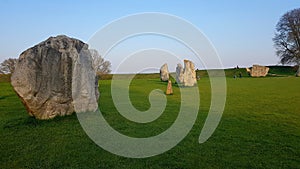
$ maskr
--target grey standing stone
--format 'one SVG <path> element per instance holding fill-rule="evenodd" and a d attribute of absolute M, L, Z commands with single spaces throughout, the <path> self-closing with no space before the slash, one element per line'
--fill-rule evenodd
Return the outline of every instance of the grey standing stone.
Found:
<path fill-rule="evenodd" d="M 48 119 L 57 116 L 62 116 L 71 114 L 75 111 L 78 112 L 95 111 L 98 107 L 97 101 L 99 94 L 95 82 L 96 80 L 96 75 L 92 65 L 91 56 L 88 49 L 88 45 L 79 40 L 62 35 L 55 37 L 51 37 L 44 41 L 26 50 L 20 56 L 15 71 L 12 76 L 11 81 L 13 87 L 16 92 L 27 109 L 29 115 L 33 116 L 39 119 Z"/>
<path fill-rule="evenodd" d="M 184 70 L 181 64 L 179 64 L 181 63 L 177 64 L 176 71 L 176 81 L 178 85 L 181 85 L 183 82 L 183 78 L 184 74 L 183 76 Z"/>
<path fill-rule="evenodd" d="M 168 81 L 169 79 L 169 73 L 168 66 L 165 62 L 165 64 L 161 66 L 160 71 L 160 77 L 161 81 Z"/>

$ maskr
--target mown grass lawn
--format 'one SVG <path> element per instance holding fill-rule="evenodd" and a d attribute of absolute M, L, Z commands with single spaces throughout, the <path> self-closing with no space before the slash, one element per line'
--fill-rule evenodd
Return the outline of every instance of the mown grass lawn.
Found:
<path fill-rule="evenodd" d="M 117 156 L 106 151 L 96 145 L 85 133 L 79 123 L 75 114 L 46 121 L 40 121 L 28 116 L 24 107 L 8 82 L 0 82 L 0 168 L 138 168 L 142 169 L 149 168 L 300 168 L 300 78 L 290 77 L 271 77 L 267 78 L 243 78 L 239 79 L 227 78 L 227 99 L 224 114 L 218 127 L 210 139 L 201 145 L 197 142 L 210 106 L 210 85 L 208 77 L 198 81 L 201 98 L 201 103 L 197 120 L 191 131 L 184 140 L 172 149 L 160 155 L 143 159 L 134 159 Z M 167 96 L 168 103 L 164 113 L 160 118 L 148 124 L 138 124 L 125 119 L 119 114 L 114 106 L 110 93 L 110 80 L 101 80 L 99 89 L 101 94 L 99 102 L 101 111 L 110 125 L 123 134 L 135 137 L 147 137 L 159 134 L 170 127 L 177 116 L 180 104 L 180 96 L 179 89 L 173 85 L 174 95 Z M 159 81 L 159 79 L 134 79 L 130 87 L 130 97 L 135 107 L 140 110 L 145 110 L 149 109 L 148 95 L 154 89 L 160 89 L 165 90 L 167 84 Z"/>

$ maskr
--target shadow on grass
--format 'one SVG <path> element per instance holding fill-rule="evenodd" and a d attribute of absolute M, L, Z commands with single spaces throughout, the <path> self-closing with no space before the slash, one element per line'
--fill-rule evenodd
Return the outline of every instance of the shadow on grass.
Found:
<path fill-rule="evenodd" d="M 64 121 L 77 120 L 76 113 L 71 114 L 73 115 L 63 116 L 58 116 L 52 119 L 45 120 L 41 120 L 37 119 L 34 117 L 30 117 L 30 116 L 22 118 L 12 119 L 8 120 L 3 126 L 4 129 L 15 129 L 27 127 L 31 128 L 40 127 L 42 126 L 54 124 L 64 122 Z"/>
<path fill-rule="evenodd" d="M 165 86 L 166 88 L 168 84 L 168 81 L 154 80 L 153 79 L 153 83 Z M 171 80 L 172 82 L 172 87 L 175 87 L 180 88 L 180 87 L 176 82 L 175 80 Z"/>
<path fill-rule="evenodd" d="M 5 95 L 0 96 L 0 100 L 2 100 L 10 98 L 15 98 L 16 96 L 16 94 L 14 92 L 13 94 Z"/>

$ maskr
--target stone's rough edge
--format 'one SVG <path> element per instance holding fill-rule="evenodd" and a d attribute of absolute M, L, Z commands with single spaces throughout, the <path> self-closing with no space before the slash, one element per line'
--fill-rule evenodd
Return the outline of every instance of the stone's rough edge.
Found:
<path fill-rule="evenodd" d="M 76 112 L 93 112 L 97 110 L 98 106 L 98 98 L 95 97 L 99 96 L 99 94 L 96 89 L 97 88 L 98 90 L 98 82 L 96 82 L 97 78 L 96 77 L 96 73 L 92 65 L 88 66 L 92 62 L 90 52 L 89 50 L 82 50 L 79 55 L 79 59 L 78 57 L 79 62 L 75 62 L 73 71 L 74 71 L 73 75 L 72 76 L 72 81 L 80 82 L 80 84 L 76 83 L 72 83 L 72 91 L 73 101 Z M 93 68 L 93 71 L 90 71 L 89 68 Z M 88 81 L 93 82 L 91 83 L 84 83 Z M 83 65 L 88 65 L 86 66 L 81 66 Z M 85 99 L 88 98 L 90 99 Z"/>
<path fill-rule="evenodd" d="M 79 40 L 74 38 L 70 38 L 64 35 L 60 35 L 55 37 L 50 37 L 46 40 L 41 42 L 34 46 L 21 53 L 19 61 L 16 65 L 21 64 L 21 62 L 30 62 L 26 59 L 32 60 L 36 57 L 40 56 L 40 60 L 49 57 L 46 52 L 46 56 L 38 52 L 43 52 L 43 47 L 47 49 L 56 48 L 58 53 L 61 55 L 57 56 L 60 59 L 64 57 L 67 58 L 71 58 L 72 60 L 70 64 L 71 69 L 70 72 L 66 72 L 73 76 L 73 67 L 78 58 L 78 56 L 83 49 L 89 52 L 88 45 L 83 42 Z M 69 107 L 74 107 L 73 102 L 73 96 L 71 97 L 71 101 L 68 108 L 63 106 L 61 107 L 67 111 L 64 113 L 60 112 L 56 112 L 56 114 L 46 114 L 45 116 L 45 111 L 41 112 L 43 114 L 36 114 L 34 109 L 32 109 L 32 105 L 28 105 L 26 101 L 36 99 L 38 94 L 24 98 L 28 92 L 32 92 L 31 90 L 32 84 L 24 86 L 23 80 L 25 75 L 25 81 L 27 77 L 36 79 L 38 77 L 37 72 L 30 74 L 23 73 L 26 70 L 22 70 L 23 65 L 20 69 L 16 68 L 16 72 L 12 75 L 11 79 L 13 88 L 25 106 L 30 116 L 34 116 L 39 119 L 47 119 L 52 118 L 58 115 L 60 116 L 65 115 L 71 114 L 74 112 L 74 108 Z M 94 76 L 94 80 L 93 84 L 97 86 L 93 87 L 95 99 L 97 104 L 98 109 L 98 103 L 97 101 L 99 97 L 99 93 L 97 93 L 98 86 L 95 78 Z M 75 47 L 77 55 L 72 55 L 67 52 L 75 52 L 74 49 Z M 20 87 L 25 88 L 25 93 L 20 92 Z M 45 106 L 46 102 L 45 102 L 39 107 Z M 32 77 L 32 74 L 37 76 L 36 77 Z M 42 66 L 37 64 L 34 66 Z M 69 94 L 73 94 L 71 90 Z M 28 81 L 33 79 L 27 79 Z M 25 68 L 27 63 L 22 63 L 26 65 Z M 73 84 L 73 81 L 70 83 Z M 63 56 L 63 54 L 67 54 Z M 32 58 L 29 57 L 34 57 Z M 58 72 L 61 73 L 63 72 Z M 94 106 L 95 108 L 95 103 Z"/>

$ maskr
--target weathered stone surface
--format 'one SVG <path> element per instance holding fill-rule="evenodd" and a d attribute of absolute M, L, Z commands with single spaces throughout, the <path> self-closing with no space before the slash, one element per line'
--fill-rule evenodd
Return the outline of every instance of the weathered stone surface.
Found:
<path fill-rule="evenodd" d="M 176 71 L 176 81 L 178 85 L 179 83 L 179 85 L 183 83 L 183 76 L 184 70 L 181 64 L 179 64 L 181 63 L 177 64 Z"/>
<path fill-rule="evenodd" d="M 24 104 L 28 111 L 29 115 L 34 116 L 39 119 L 48 119 L 57 116 L 69 115 L 75 111 L 78 112 L 93 111 L 98 108 L 97 100 L 99 95 L 97 88 L 98 84 L 96 80 L 95 72 L 92 66 L 92 61 L 87 45 L 79 40 L 60 35 L 56 37 L 52 37 L 23 52 L 20 56 L 14 73 L 11 79 L 12 86 Z"/>
<path fill-rule="evenodd" d="M 182 68 L 181 64 L 178 64 L 176 68 L 176 79 L 177 83 L 181 86 L 185 86 L 189 87 L 194 86 L 197 84 L 196 74 L 194 66 L 194 63 L 188 60 L 184 60 L 184 68 Z"/>
<path fill-rule="evenodd" d="M 184 86 L 193 86 L 197 84 L 196 74 L 194 66 L 194 63 L 188 60 L 184 60 Z"/>
<path fill-rule="evenodd" d="M 264 66 L 257 65 L 253 65 L 253 67 L 251 69 L 247 68 L 246 69 L 248 73 L 251 73 L 249 74 L 253 77 L 264 77 L 268 74 L 269 68 Z"/>
<path fill-rule="evenodd" d="M 165 62 L 165 64 L 161 66 L 160 71 L 160 77 L 161 81 L 168 81 L 169 79 L 169 73 L 168 66 Z"/>

